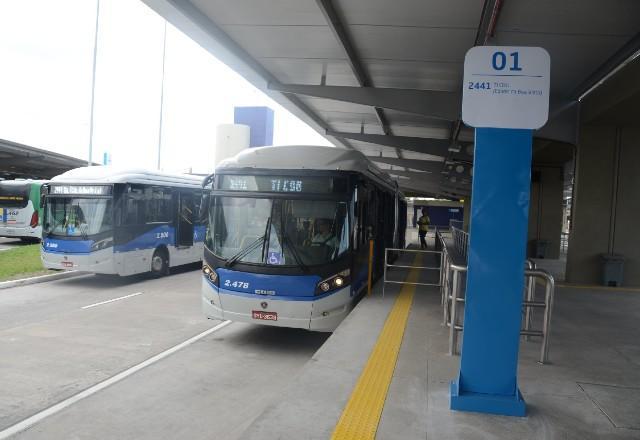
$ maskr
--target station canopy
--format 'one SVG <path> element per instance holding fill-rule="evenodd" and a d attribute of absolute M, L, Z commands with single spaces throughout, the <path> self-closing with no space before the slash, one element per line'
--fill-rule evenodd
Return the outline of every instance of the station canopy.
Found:
<path fill-rule="evenodd" d="M 83 160 L 17 143 L 0 139 L 0 178 L 7 179 L 23 178 L 40 179 L 48 179 L 74 168 L 86 166 L 87 162 Z"/>
<path fill-rule="evenodd" d="M 534 133 L 534 156 L 549 146 L 576 145 L 579 99 L 640 49 L 640 3 L 636 0 L 583 0 L 579 1 L 539 0 L 239 0 L 144 0 L 151 8 L 338 146 L 360 150 L 397 179 L 400 187 L 409 194 L 457 198 L 468 196 L 472 178 L 473 130 L 460 121 L 463 62 L 467 50 L 475 45 L 538 46 L 545 48 L 551 56 L 551 98 L 549 123 Z"/>

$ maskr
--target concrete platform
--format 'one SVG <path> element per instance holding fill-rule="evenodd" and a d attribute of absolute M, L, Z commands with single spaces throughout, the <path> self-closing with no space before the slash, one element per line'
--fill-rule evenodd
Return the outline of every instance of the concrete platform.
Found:
<path fill-rule="evenodd" d="M 550 354 L 551 364 L 541 366 L 537 363 L 540 341 L 522 342 L 519 366 L 519 383 L 528 407 L 528 417 L 518 418 L 449 411 L 449 384 L 458 374 L 459 357 L 447 355 L 447 332 L 443 326 L 439 292 L 433 288 L 421 288 L 416 294 L 397 363 L 377 433 L 379 439 L 598 439 L 640 439 L 640 329 L 637 319 L 640 314 L 640 293 L 561 288 L 556 289 L 556 306 L 553 317 Z M 243 434 L 244 439 L 325 439 L 330 437 L 375 342 L 398 291 L 393 285 L 382 299 L 379 284 L 373 296 L 364 299 L 307 364 L 298 377 L 283 391 L 281 400 L 269 406 Z"/>

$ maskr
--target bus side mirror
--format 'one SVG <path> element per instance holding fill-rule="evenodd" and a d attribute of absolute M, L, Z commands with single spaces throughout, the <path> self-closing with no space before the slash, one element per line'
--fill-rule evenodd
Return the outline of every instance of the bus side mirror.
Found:
<path fill-rule="evenodd" d="M 204 192 L 203 193 L 201 197 L 199 210 L 198 215 L 198 223 L 204 223 L 207 221 L 209 208 L 209 202 L 210 198 L 208 193 Z"/>
<path fill-rule="evenodd" d="M 48 192 L 48 185 L 42 185 L 40 189 L 40 207 L 43 207 L 45 201 L 46 195 Z"/>
<path fill-rule="evenodd" d="M 209 190 L 213 188 L 213 184 L 215 177 L 215 173 L 212 173 L 204 178 L 202 182 L 202 192 L 199 211 L 198 214 L 198 219 L 199 223 L 206 223 L 208 217 L 210 194 Z"/>

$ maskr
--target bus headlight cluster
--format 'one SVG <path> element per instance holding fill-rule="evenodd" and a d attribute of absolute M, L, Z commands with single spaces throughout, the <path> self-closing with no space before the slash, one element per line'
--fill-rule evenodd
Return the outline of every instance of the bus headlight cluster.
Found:
<path fill-rule="evenodd" d="M 202 270 L 205 276 L 213 283 L 217 286 L 218 284 L 218 276 L 215 270 L 212 269 L 212 268 L 205 264 Z"/>
<path fill-rule="evenodd" d="M 346 269 L 322 281 L 317 285 L 315 293 L 316 295 L 325 293 L 335 289 L 341 288 L 349 284 L 350 280 L 350 269 Z"/>
<path fill-rule="evenodd" d="M 91 244 L 90 251 L 92 252 L 108 248 L 109 247 L 113 246 L 113 239 L 111 238 L 107 238 L 105 239 L 96 241 Z"/>

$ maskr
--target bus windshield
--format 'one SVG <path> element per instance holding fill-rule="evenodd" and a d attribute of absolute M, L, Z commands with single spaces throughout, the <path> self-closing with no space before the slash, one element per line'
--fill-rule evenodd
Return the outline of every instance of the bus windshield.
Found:
<path fill-rule="evenodd" d="M 25 208 L 28 204 L 29 200 L 30 184 L 27 183 L 23 184 L 8 183 L 0 182 L 0 207 L 13 208 Z"/>
<path fill-rule="evenodd" d="M 86 237 L 111 231 L 113 225 L 112 200 L 110 199 L 51 197 L 47 199 L 45 214 L 44 229 L 45 234 L 50 235 L 70 237 Z"/>
<path fill-rule="evenodd" d="M 323 264 L 334 260 L 349 249 L 349 219 L 346 201 L 296 200 L 253 198 L 216 197 L 211 205 L 209 215 L 209 226 L 206 241 L 207 247 L 217 256 L 230 262 L 235 261 L 267 265 L 308 266 Z"/>

